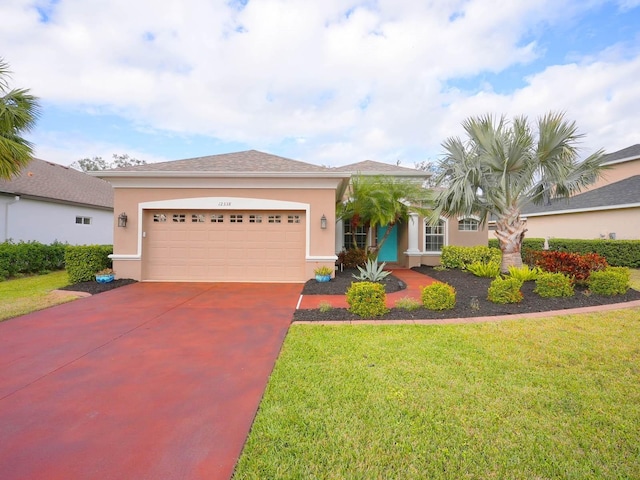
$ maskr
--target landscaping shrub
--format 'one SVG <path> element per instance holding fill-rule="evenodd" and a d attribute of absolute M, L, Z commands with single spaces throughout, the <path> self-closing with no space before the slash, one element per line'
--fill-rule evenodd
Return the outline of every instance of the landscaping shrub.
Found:
<path fill-rule="evenodd" d="M 355 268 L 359 266 L 363 266 L 367 263 L 368 258 L 366 250 L 362 249 L 357 249 L 354 248 L 350 249 L 341 251 L 338 255 L 338 262 L 344 265 L 345 268 Z"/>
<path fill-rule="evenodd" d="M 422 289 L 422 303 L 425 308 L 437 311 L 448 310 L 454 308 L 456 303 L 456 290 L 451 285 L 440 282 L 435 282 Z"/>
<path fill-rule="evenodd" d="M 578 283 L 586 283 L 591 272 L 605 269 L 608 266 L 606 260 L 598 254 L 583 254 L 552 251 L 534 251 L 530 253 L 530 257 L 536 266 L 540 267 L 543 271 L 553 273 L 562 273 L 568 276 Z"/>
<path fill-rule="evenodd" d="M 628 268 L 624 267 L 610 267 L 602 271 L 593 272 L 589 278 L 588 285 L 591 292 L 597 294 L 610 296 L 620 294 L 625 294 L 630 285 L 630 272 Z"/>
<path fill-rule="evenodd" d="M 93 280 L 95 273 L 106 268 L 111 268 L 112 262 L 108 257 L 112 252 L 114 248 L 110 245 L 92 245 L 86 246 L 68 246 L 65 255 L 65 262 L 70 284 Z"/>
<path fill-rule="evenodd" d="M 515 278 L 523 282 L 528 281 L 535 280 L 542 270 L 538 267 L 531 268 L 526 264 L 521 267 L 515 267 L 511 266 L 508 268 L 510 277 Z"/>
<path fill-rule="evenodd" d="M 364 280 L 374 282 L 379 282 L 392 273 L 389 271 L 383 271 L 386 264 L 384 261 L 381 265 L 378 265 L 377 259 L 375 260 L 368 259 L 364 268 L 360 266 L 357 267 L 360 273 L 359 275 L 353 274 L 353 277 L 359 280 Z"/>
<path fill-rule="evenodd" d="M 572 253 L 595 253 L 605 258 L 608 264 L 612 266 L 620 266 L 632 268 L 640 268 L 640 240 L 612 240 L 590 239 L 567 239 L 551 238 L 549 241 L 549 249 L 552 251 L 560 251 Z M 540 238 L 525 238 L 522 245 L 522 251 L 523 259 L 528 263 L 532 264 L 527 260 L 529 252 L 543 249 L 544 239 Z M 497 239 L 492 239 L 488 241 L 490 247 L 498 247 L 498 243 Z"/>
<path fill-rule="evenodd" d="M 63 243 L 57 242 L 47 245 L 35 241 L 15 243 L 11 241 L 0 243 L 0 280 L 15 276 L 19 274 L 23 274 L 44 273 L 64 268 L 64 256 L 67 245 Z"/>
<path fill-rule="evenodd" d="M 523 300 L 523 295 L 520 290 L 522 286 L 523 282 L 515 278 L 506 278 L 498 277 L 492 281 L 488 290 L 488 294 L 487 298 L 490 302 L 501 304 L 514 303 L 518 303 Z"/>
<path fill-rule="evenodd" d="M 536 287 L 533 291 L 544 298 L 554 297 L 569 297 L 574 295 L 574 288 L 571 279 L 566 275 L 562 273 L 550 273 L 541 273 L 536 280 Z"/>
<path fill-rule="evenodd" d="M 493 261 L 487 263 L 479 262 L 475 262 L 467 266 L 467 270 L 474 275 L 479 277 L 496 278 L 500 273 L 500 262 Z"/>
<path fill-rule="evenodd" d="M 421 307 L 421 303 L 417 300 L 413 298 L 407 296 L 399 299 L 395 302 L 395 307 L 401 309 L 408 311 L 413 311 L 418 309 Z"/>
<path fill-rule="evenodd" d="M 326 313 L 332 310 L 332 308 L 333 308 L 331 304 L 327 302 L 321 302 L 318 307 L 319 311 L 322 313 Z"/>
<path fill-rule="evenodd" d="M 501 253 L 499 249 L 495 248 L 491 248 L 484 246 L 465 247 L 457 246 L 444 246 L 442 250 L 441 261 L 442 266 L 452 269 L 456 268 L 465 269 L 471 264 L 475 262 L 485 263 L 496 262 L 500 263 L 501 259 Z"/>
<path fill-rule="evenodd" d="M 386 306 L 386 294 L 384 286 L 380 283 L 368 282 L 355 282 L 348 289 L 346 295 L 346 299 L 349 306 L 349 311 L 364 318 L 369 318 L 383 315 L 389 311 Z"/>

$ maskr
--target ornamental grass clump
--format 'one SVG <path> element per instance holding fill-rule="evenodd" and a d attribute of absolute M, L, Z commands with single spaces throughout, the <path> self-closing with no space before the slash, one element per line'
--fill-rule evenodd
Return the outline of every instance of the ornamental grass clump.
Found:
<path fill-rule="evenodd" d="M 386 294 L 384 285 L 378 283 L 362 281 L 364 282 L 354 282 L 347 291 L 346 295 L 346 299 L 349 306 L 349 311 L 363 318 L 370 318 L 383 315 L 389 311 L 386 306 Z"/>
<path fill-rule="evenodd" d="M 541 273 L 536 280 L 536 287 L 533 291 L 544 298 L 563 297 L 569 297 L 574 295 L 574 289 L 572 279 L 566 275 L 561 273 Z"/>
<path fill-rule="evenodd" d="M 395 307 L 404 310 L 409 311 L 413 311 L 418 309 L 421 307 L 421 303 L 417 300 L 410 297 L 406 296 L 397 300 L 395 303 Z"/>
<path fill-rule="evenodd" d="M 456 301 L 456 292 L 455 288 L 448 284 L 440 282 L 435 282 L 422 289 L 422 303 L 424 307 L 430 310 L 440 311 L 452 309 L 455 307 Z"/>
<path fill-rule="evenodd" d="M 522 288 L 523 282 L 515 278 L 506 278 L 498 277 L 492 281 L 488 290 L 488 294 L 487 298 L 490 302 L 501 304 L 518 303 L 522 301 L 523 295 L 520 289 Z"/>
<path fill-rule="evenodd" d="M 592 272 L 589 278 L 588 283 L 589 289 L 592 293 L 609 296 L 620 294 L 625 294 L 630 286 L 630 270 L 625 267 L 608 267 L 607 270 Z"/>
<path fill-rule="evenodd" d="M 480 277 L 493 278 L 497 277 L 500 273 L 500 261 L 491 261 L 489 262 L 475 262 L 467 266 L 467 270 L 474 275 Z"/>
<path fill-rule="evenodd" d="M 536 280 L 538 276 L 543 271 L 538 267 L 531 268 L 526 264 L 520 267 L 509 266 L 509 277 L 517 279 L 523 282 L 534 280 Z"/>

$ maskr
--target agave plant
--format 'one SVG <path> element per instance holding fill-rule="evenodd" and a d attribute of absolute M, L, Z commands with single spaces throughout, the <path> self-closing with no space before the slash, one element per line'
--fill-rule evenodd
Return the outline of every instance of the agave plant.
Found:
<path fill-rule="evenodd" d="M 386 264 L 384 261 L 381 265 L 378 265 L 377 257 L 375 260 L 369 259 L 366 263 L 364 268 L 359 266 L 357 267 L 360 272 L 360 275 L 353 274 L 353 277 L 359 280 L 375 282 L 381 281 L 392 273 L 388 271 L 383 271 Z"/>

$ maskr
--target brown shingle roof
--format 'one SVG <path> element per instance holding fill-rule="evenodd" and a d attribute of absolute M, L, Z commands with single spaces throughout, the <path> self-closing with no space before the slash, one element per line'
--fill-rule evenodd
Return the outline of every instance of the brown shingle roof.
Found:
<path fill-rule="evenodd" d="M 640 144 L 636 144 L 631 146 L 615 152 L 605 155 L 604 159 L 605 163 L 617 161 L 617 160 L 628 159 L 635 157 L 640 157 Z"/>
<path fill-rule="evenodd" d="M 109 183 L 68 167 L 34 158 L 16 177 L 9 180 L 0 180 L 0 193 L 15 195 L 35 197 L 63 202 L 95 206 L 113 209 L 113 189 Z"/>
<path fill-rule="evenodd" d="M 430 177 L 431 173 L 420 170 L 369 160 L 359 162 L 334 168 L 335 171 L 354 173 L 371 174 L 381 174 L 403 176 Z"/>
<path fill-rule="evenodd" d="M 218 172 L 222 173 L 243 172 L 280 172 L 284 173 L 295 172 L 329 172 L 331 169 L 254 150 L 216 155 L 156 163 L 132 167 L 127 167 L 111 170 L 112 171 L 158 172 L 162 171 L 169 172 Z"/>

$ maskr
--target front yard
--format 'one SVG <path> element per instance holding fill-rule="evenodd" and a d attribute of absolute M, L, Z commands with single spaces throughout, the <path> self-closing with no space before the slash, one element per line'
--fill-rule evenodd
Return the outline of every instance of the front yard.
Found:
<path fill-rule="evenodd" d="M 234 478 L 316 478 L 339 479 L 362 478 L 514 478 L 640 478 L 640 349 L 640 308 L 601 314 L 564 316 L 551 319 L 450 326 L 336 326 L 294 325 L 290 329 Z"/>
<path fill-rule="evenodd" d="M 9 280 L 0 282 L 0 321 L 74 300 L 76 296 L 60 295 L 51 294 L 51 291 L 70 284 L 66 271 L 57 271 L 52 273 Z"/>

